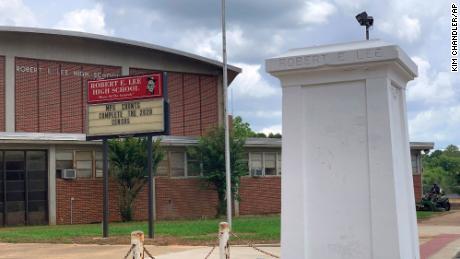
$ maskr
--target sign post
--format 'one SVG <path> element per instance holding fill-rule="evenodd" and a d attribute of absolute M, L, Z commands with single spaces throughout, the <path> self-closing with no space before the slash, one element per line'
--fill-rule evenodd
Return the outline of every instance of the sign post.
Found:
<path fill-rule="evenodd" d="M 154 229 L 153 228 L 153 223 L 154 225 L 153 218 L 153 178 L 152 157 L 152 136 L 150 135 L 148 136 L 147 147 L 147 158 L 148 158 L 147 162 L 148 184 L 148 193 L 149 197 L 148 212 L 148 232 L 149 238 L 153 238 Z"/>
<path fill-rule="evenodd" d="M 152 135 L 164 135 L 168 134 L 169 113 L 166 87 L 163 79 L 167 77 L 167 73 L 153 73 L 145 75 L 122 77 L 117 78 L 88 81 L 88 101 L 87 124 L 87 140 L 103 139 L 103 237 L 108 237 L 109 204 L 108 193 L 108 139 L 113 138 L 120 138 L 128 136 L 147 136 L 148 141 L 147 146 L 147 167 L 149 203 L 148 206 L 149 238 L 153 238 L 154 229 L 153 224 L 153 172 L 152 157 L 153 153 L 152 140 Z"/>
<path fill-rule="evenodd" d="M 108 221 L 109 215 L 108 188 L 108 142 L 107 138 L 104 138 L 103 141 L 103 236 L 104 238 L 108 237 Z"/>

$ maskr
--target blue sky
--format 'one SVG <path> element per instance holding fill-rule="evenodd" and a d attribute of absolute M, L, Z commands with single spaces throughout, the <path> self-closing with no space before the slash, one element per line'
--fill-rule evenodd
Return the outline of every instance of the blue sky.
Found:
<path fill-rule="evenodd" d="M 227 29 L 229 62 L 243 68 L 243 73 L 232 83 L 230 94 L 233 98 L 230 102 L 230 111 L 248 121 L 256 131 L 281 132 L 281 93 L 278 80 L 265 73 L 264 60 L 293 48 L 316 45 L 361 40 L 364 36 L 363 28 L 358 25 L 353 16 L 365 9 L 375 20 L 375 25 L 371 30 L 371 37 L 400 45 L 419 66 L 419 77 L 407 86 L 408 115 L 411 141 L 434 141 L 438 149 L 450 144 L 460 144 L 460 74 L 449 72 L 450 12 L 451 1 L 443 0 L 429 1 L 401 0 L 376 1 L 364 0 L 227 0 L 228 18 Z M 96 0 L 68 1 L 0 0 L 0 24 L 63 29 L 83 31 L 149 42 L 190 52 L 220 60 L 220 0 L 155 0 Z"/>

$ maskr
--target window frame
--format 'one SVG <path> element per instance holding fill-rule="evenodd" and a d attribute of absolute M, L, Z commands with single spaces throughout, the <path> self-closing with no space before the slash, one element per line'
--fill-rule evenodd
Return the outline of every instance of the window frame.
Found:
<path fill-rule="evenodd" d="M 248 174 L 244 176 L 255 177 L 280 177 L 282 173 L 281 172 L 282 168 L 281 161 L 281 152 L 277 151 L 248 151 Z M 253 153 L 261 153 L 262 155 L 262 171 L 261 175 L 254 175 L 252 172 L 253 166 L 252 168 L 252 163 Z M 267 175 L 266 172 L 266 165 L 265 161 L 266 161 L 265 157 L 267 153 L 273 154 L 274 152 L 275 156 L 275 174 L 273 175 Z"/>

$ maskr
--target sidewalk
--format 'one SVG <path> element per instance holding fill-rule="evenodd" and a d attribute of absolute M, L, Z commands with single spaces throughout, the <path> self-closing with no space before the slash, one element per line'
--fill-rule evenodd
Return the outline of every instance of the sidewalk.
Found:
<path fill-rule="evenodd" d="M 61 244 L 20 244 L 0 243 L 0 259 L 23 259 L 27 258 L 40 259 L 80 259 L 84 258 L 113 259 L 123 258 L 129 249 L 129 245 L 83 245 Z M 149 252 L 158 259 L 178 259 L 182 258 L 191 259 L 204 259 L 211 249 L 211 247 L 201 246 L 146 246 Z M 268 259 L 271 258 L 249 247 L 242 247 L 236 246 L 231 248 L 231 259 Z M 280 255 L 280 247 L 260 247 L 264 250 L 276 255 Z M 209 259 L 219 259 L 219 254 L 218 247 L 215 248 Z"/>
<path fill-rule="evenodd" d="M 441 216 L 425 220 L 418 224 L 420 241 L 421 259 L 452 259 L 460 250 L 460 211 L 454 211 L 454 212 Z"/>

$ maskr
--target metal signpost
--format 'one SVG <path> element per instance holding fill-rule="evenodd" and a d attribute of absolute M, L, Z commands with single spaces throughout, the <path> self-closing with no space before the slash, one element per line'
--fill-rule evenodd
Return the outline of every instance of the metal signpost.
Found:
<path fill-rule="evenodd" d="M 121 138 L 129 136 L 147 136 L 147 158 L 148 192 L 149 196 L 148 201 L 148 206 L 149 238 L 153 238 L 154 234 L 153 219 L 153 185 L 154 175 L 152 161 L 153 150 L 152 149 L 152 136 L 157 135 L 169 135 L 169 111 L 166 82 L 167 73 L 152 73 L 144 75 L 122 77 L 107 79 L 88 81 L 87 140 L 103 139 L 103 237 L 108 237 L 109 205 L 108 184 L 109 186 L 108 167 L 108 139 L 115 138 Z"/>

